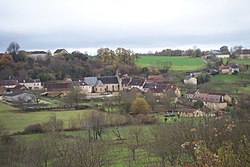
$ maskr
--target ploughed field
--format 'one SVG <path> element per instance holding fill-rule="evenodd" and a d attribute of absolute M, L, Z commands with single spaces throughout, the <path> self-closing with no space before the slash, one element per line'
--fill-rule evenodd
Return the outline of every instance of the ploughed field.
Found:
<path fill-rule="evenodd" d="M 140 67 L 155 67 L 155 68 L 159 67 L 162 63 L 167 62 L 171 62 L 172 64 L 170 70 L 177 71 L 194 70 L 199 69 L 205 67 L 205 64 L 201 58 L 193 58 L 182 56 L 170 56 L 172 57 L 166 56 L 141 56 L 137 59 L 139 60 L 136 62 Z"/>

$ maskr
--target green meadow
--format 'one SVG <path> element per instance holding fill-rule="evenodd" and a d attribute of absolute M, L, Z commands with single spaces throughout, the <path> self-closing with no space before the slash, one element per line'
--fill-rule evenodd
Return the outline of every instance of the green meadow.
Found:
<path fill-rule="evenodd" d="M 158 67 L 156 66 L 163 62 L 170 62 L 172 63 L 171 70 L 175 71 L 194 70 L 202 68 L 206 65 L 205 64 L 200 58 L 195 58 L 175 56 L 171 57 L 167 56 L 140 56 L 137 63 L 140 67 Z"/>

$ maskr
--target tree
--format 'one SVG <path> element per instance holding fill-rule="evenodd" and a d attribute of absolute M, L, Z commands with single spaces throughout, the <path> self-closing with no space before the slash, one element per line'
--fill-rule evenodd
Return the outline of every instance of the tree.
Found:
<path fill-rule="evenodd" d="M 6 52 L 12 55 L 15 54 L 16 56 L 19 52 L 20 47 L 18 43 L 16 42 L 11 42 L 8 47 L 6 51 L 8 51 Z"/>
<path fill-rule="evenodd" d="M 229 54 L 230 53 L 228 47 L 229 46 L 224 46 L 220 47 L 220 52 L 223 54 Z"/>
<path fill-rule="evenodd" d="M 176 94 L 175 93 L 171 91 L 167 91 L 167 93 L 166 91 L 160 101 L 162 105 L 163 105 L 165 110 L 168 110 L 173 107 L 172 104 L 173 104 L 176 97 Z"/>
<path fill-rule="evenodd" d="M 84 99 L 86 95 L 82 93 L 81 94 L 81 89 L 79 87 L 75 87 L 73 85 L 70 89 L 69 93 L 67 95 L 65 101 L 66 99 L 66 102 L 72 105 L 73 104 L 77 106 L 78 106 L 79 103 Z"/>
<path fill-rule="evenodd" d="M 157 104 L 157 99 L 152 93 L 148 92 L 147 92 L 144 94 L 145 98 L 145 99 L 151 107 L 152 110 L 154 110 L 154 108 Z"/>
<path fill-rule="evenodd" d="M 141 127 L 139 126 L 130 126 L 128 132 L 128 136 L 126 142 L 125 142 L 127 146 L 131 152 L 132 156 L 131 156 L 133 161 L 137 160 L 136 159 L 136 150 L 137 150 L 142 147 L 142 146 L 144 139 L 143 131 Z"/>
<path fill-rule="evenodd" d="M 132 113 L 137 115 L 138 114 L 147 114 L 149 110 L 150 106 L 144 98 L 137 97 L 133 103 L 132 102 L 131 111 Z"/>

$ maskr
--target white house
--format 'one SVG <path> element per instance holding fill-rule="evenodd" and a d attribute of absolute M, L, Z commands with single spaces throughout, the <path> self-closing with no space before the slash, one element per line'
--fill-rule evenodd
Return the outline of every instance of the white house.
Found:
<path fill-rule="evenodd" d="M 197 78 L 190 76 L 186 76 L 188 77 L 185 77 L 183 81 L 184 81 L 184 84 L 195 85 L 197 85 L 198 84 L 197 79 Z"/>
<path fill-rule="evenodd" d="M 221 58 L 230 58 L 230 55 L 228 54 L 217 54 L 219 55 L 216 55 L 214 56 L 220 59 Z"/>
<path fill-rule="evenodd" d="M 44 51 L 31 51 L 33 52 L 28 52 L 28 55 L 27 56 L 31 58 L 36 60 L 39 59 L 43 59 L 43 60 L 47 58 L 48 57 L 48 53 Z"/>

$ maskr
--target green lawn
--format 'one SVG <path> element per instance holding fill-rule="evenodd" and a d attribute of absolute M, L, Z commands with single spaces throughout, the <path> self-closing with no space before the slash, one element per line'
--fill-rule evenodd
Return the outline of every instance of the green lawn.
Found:
<path fill-rule="evenodd" d="M 171 70 L 178 71 L 190 70 L 194 70 L 202 68 L 205 66 L 204 62 L 199 58 L 182 57 L 176 56 L 171 57 L 165 56 L 140 56 L 138 60 L 137 64 L 142 67 L 150 67 L 152 66 L 157 67 L 157 64 L 166 61 L 172 62 L 172 65 Z"/>

